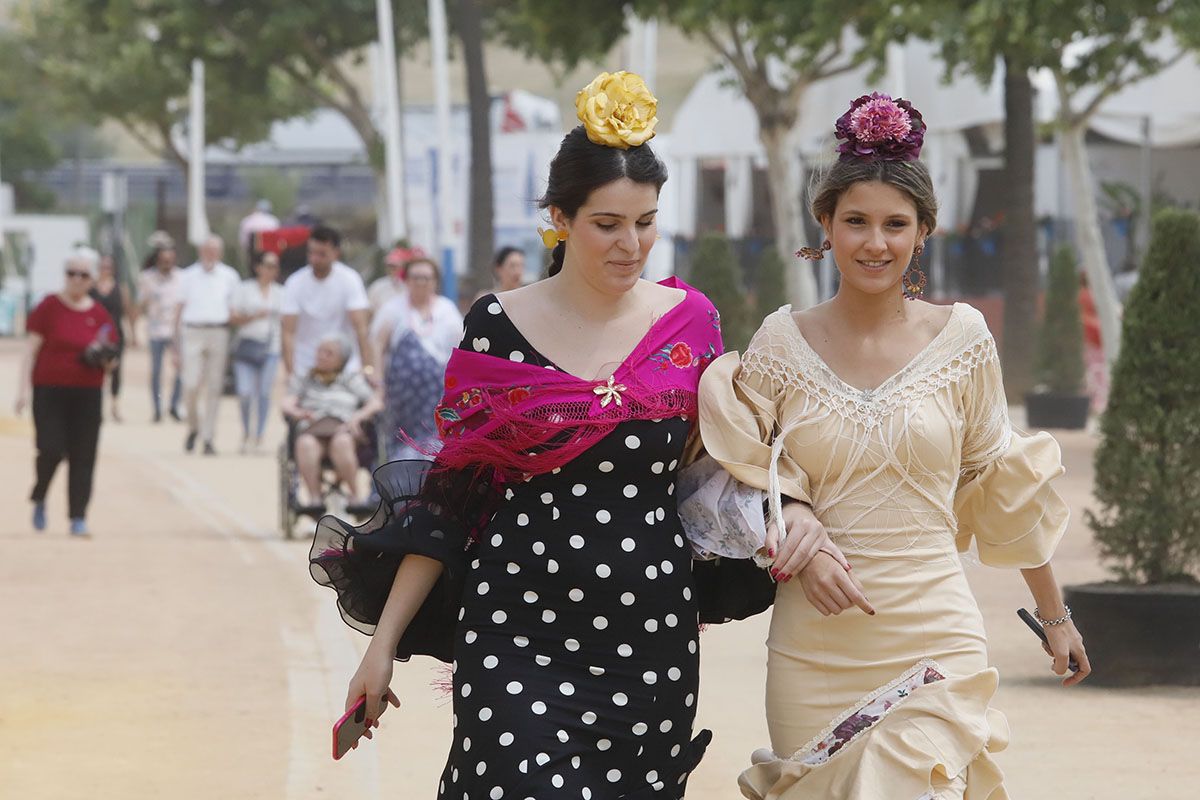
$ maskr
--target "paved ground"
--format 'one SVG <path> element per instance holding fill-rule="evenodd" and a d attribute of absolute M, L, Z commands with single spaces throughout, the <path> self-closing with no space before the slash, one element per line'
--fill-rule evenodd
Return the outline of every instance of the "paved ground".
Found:
<path fill-rule="evenodd" d="M 450 706 L 428 687 L 441 674 L 429 660 L 398 666 L 394 686 L 406 705 L 389 713 L 377 739 L 337 764 L 329 758 L 329 726 L 340 713 L 346 684 L 365 642 L 336 616 L 331 593 L 313 584 L 305 569 L 306 543 L 283 541 L 275 529 L 277 472 L 273 455 L 237 456 L 236 404 L 224 400 L 217 458 L 185 457 L 179 424 L 149 425 L 145 349 L 128 356 L 124 424 L 104 424 L 89 542 L 67 539 L 63 473 L 50 496 L 51 529 L 39 536 L 29 529 L 27 496 L 33 455 L 29 422 L 10 417 L 19 343 L 0 339 L 0 483 L 5 514 L 0 530 L 0 797 L 27 800 L 181 799 L 432 798 L 448 743 Z M 1049 672 L 1047 660 L 1012 612 L 1029 601 L 1018 574 L 968 567 L 989 627 L 993 660 L 1003 675 L 997 705 L 1008 714 L 1014 742 L 1000 757 L 1012 796 L 1029 800 L 1191 799 L 1200 792 L 1200 690 L 1061 690 Z M 700 722 L 717 736 L 692 784 L 689 799 L 737 798 L 734 780 L 753 749 L 767 742 L 761 711 L 766 618 L 710 630 L 704 635 Z M 1077 513 L 1055 566 L 1066 583 L 1102 578 L 1088 531 Z M 1069 473 L 1060 486 L 1078 513 L 1089 502 L 1092 438 L 1086 434 L 1061 435 Z M 268 438 L 277 442 L 282 430 L 275 424 Z"/>

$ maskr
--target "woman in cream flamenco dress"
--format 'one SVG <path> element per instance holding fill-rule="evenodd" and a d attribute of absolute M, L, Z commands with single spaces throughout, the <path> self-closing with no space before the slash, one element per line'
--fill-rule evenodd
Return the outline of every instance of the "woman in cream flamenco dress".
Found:
<path fill-rule="evenodd" d="M 927 171 L 913 159 L 925 125 L 908 103 L 874 95 L 858 99 L 837 127 L 845 149 L 818 189 L 812 211 L 824 228 L 842 277 L 837 298 L 805 312 L 784 307 L 767 317 L 743 356 L 727 354 L 713 363 L 702 379 L 700 409 L 704 447 L 735 477 L 789 503 L 780 513 L 794 532 L 796 520 L 815 519 L 851 562 L 848 572 L 823 552 L 798 565 L 785 539 L 775 560 L 779 584 L 770 628 L 766 703 L 771 749 L 757 751 L 738 783 L 748 799 L 999 800 L 1008 797 L 991 754 L 1005 747 L 1009 734 L 1003 715 L 988 706 L 999 678 L 988 664 L 984 627 L 957 554 L 974 543 L 983 564 L 1023 570 L 1049 634 L 1057 673 L 1065 673 L 1069 653 L 1082 667 L 1064 683 L 1075 684 L 1091 669 L 1062 599 L 1048 563 L 1067 524 L 1068 510 L 1049 482 L 1062 473 L 1058 444 L 1047 434 L 1024 436 L 1010 426 L 995 344 L 979 312 L 961 302 L 950 308 L 903 301 L 901 287 L 920 290 L 905 269 L 935 225 L 936 207 Z"/>

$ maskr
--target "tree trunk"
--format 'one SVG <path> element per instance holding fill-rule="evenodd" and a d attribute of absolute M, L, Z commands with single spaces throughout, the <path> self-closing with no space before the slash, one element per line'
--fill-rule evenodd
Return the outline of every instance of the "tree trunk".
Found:
<path fill-rule="evenodd" d="M 1119 306 L 1103 242 L 1090 165 L 1087 159 L 1085 143 L 1086 119 L 1060 125 L 1060 145 L 1067 168 L 1071 191 L 1075 201 L 1075 238 L 1100 323 L 1103 348 L 1107 365 L 1110 369 L 1119 352 L 1121 324 Z M 1064 112 L 1069 113 L 1069 107 L 1064 107 Z"/>
<path fill-rule="evenodd" d="M 1032 85 L 1026 68 L 1014 64 L 1005 57 L 1005 170 L 1003 190 L 1006 220 L 1002 264 L 1003 273 L 1004 307 L 1002 360 L 1005 389 L 1009 400 L 1020 402 L 1033 385 L 1033 367 L 1036 326 L 1035 311 L 1039 279 L 1034 206 L 1034 176 L 1035 142 Z"/>
<path fill-rule="evenodd" d="M 466 267 L 462 273 L 466 278 L 463 296 L 470 296 L 492 284 L 491 259 L 494 248 L 494 207 L 490 131 L 490 99 L 485 68 L 481 14 L 477 0 L 459 0 L 457 28 L 463 47 L 466 70 L 471 146 Z"/>
<path fill-rule="evenodd" d="M 767 124 L 767 116 L 760 112 L 760 138 L 767 156 L 769 185 L 776 236 L 776 246 L 784 263 L 795 265 L 787 271 L 788 298 L 797 310 L 810 307 L 817 302 L 817 288 L 809 262 L 796 260 L 795 251 L 805 245 L 804 236 L 801 181 L 802 169 L 798 151 L 794 144 L 793 129 L 780 125 Z"/>

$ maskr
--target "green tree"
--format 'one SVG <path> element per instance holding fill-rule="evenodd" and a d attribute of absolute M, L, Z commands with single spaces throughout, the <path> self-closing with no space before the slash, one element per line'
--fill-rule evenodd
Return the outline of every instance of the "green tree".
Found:
<path fill-rule="evenodd" d="M 757 319 L 751 321 L 756 327 L 768 315 L 787 303 L 786 270 L 784 263 L 776 248 L 769 247 L 763 250 L 757 269 L 755 293 L 755 315 Z"/>
<path fill-rule="evenodd" d="M 708 296 L 721 315 L 722 334 L 726 350 L 744 350 L 753 331 L 750 329 L 749 310 L 745 291 L 742 286 L 740 266 L 728 239 L 722 234 L 710 233 L 700 237 L 693 251 L 689 281 Z"/>
<path fill-rule="evenodd" d="M 1200 216 L 1190 211 L 1166 209 L 1155 215 L 1151 241 L 1136 285 L 1128 299 L 1123 317 L 1122 346 L 1113 373 L 1108 407 L 1101 424 L 1102 442 L 1095 455 L 1095 494 L 1101 509 L 1087 516 L 1103 554 L 1113 562 L 1113 569 L 1123 580 L 1152 583 L 1195 579 L 1200 562 L 1200 397 L 1200 323 L 1196 315 L 1200 300 Z"/>
<path fill-rule="evenodd" d="M 1036 369 L 1036 383 L 1054 392 L 1064 394 L 1078 394 L 1083 387 L 1084 375 L 1083 350 L 1083 329 L 1078 299 L 1079 287 L 1074 253 L 1070 247 L 1062 246 L 1055 253 L 1050 264 L 1045 302 L 1044 317 L 1039 330 Z"/>

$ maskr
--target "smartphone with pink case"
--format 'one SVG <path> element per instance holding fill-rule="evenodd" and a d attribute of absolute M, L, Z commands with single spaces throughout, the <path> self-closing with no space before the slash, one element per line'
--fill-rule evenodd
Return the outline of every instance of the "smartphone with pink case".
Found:
<path fill-rule="evenodd" d="M 356 743 L 368 729 L 365 704 L 367 699 L 363 696 L 334 724 L 332 731 L 333 737 L 333 759 L 338 760 L 353 748 Z"/>

